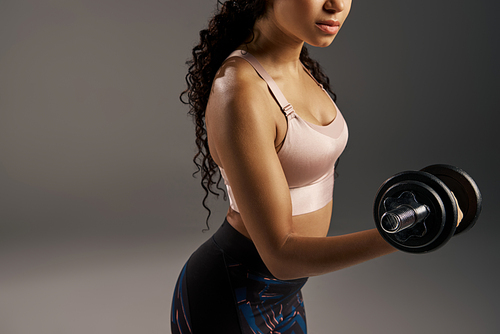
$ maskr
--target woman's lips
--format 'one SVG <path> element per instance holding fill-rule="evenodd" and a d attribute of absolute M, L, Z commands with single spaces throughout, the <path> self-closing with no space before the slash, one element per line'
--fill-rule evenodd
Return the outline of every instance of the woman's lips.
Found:
<path fill-rule="evenodd" d="M 325 21 L 317 22 L 316 25 L 319 29 L 328 34 L 335 34 L 339 31 L 340 27 L 340 23 L 337 21 L 332 20 L 329 20 Z"/>

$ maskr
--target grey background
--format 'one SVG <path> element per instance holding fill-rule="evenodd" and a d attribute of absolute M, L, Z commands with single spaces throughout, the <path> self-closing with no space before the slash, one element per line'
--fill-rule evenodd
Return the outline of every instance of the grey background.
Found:
<path fill-rule="evenodd" d="M 76 0 L 17 1 L 3 0 L 0 4 L 0 330 L 1 334 L 55 333 L 169 333 L 170 298 L 179 271 L 191 252 L 217 228 L 224 216 L 227 203 L 213 200 L 212 231 L 203 234 L 205 213 L 200 203 L 203 194 L 198 179 L 193 179 L 194 128 L 177 96 L 184 88 L 185 62 L 215 6 L 215 0 L 154 1 Z M 415 170 L 436 162 L 460 166 L 473 176 L 482 190 L 485 203 L 481 219 L 473 230 L 452 240 L 441 250 L 427 255 L 395 254 L 321 277 L 311 278 L 304 290 L 310 333 L 498 333 L 500 329 L 498 220 L 494 212 L 499 201 L 498 152 L 499 72 L 498 1 L 441 0 L 423 3 L 382 0 L 378 1 L 354 1 L 352 13 L 334 44 L 326 49 L 311 49 L 330 77 L 338 97 L 338 104 L 350 126 L 350 142 L 341 160 L 336 188 L 331 234 L 343 234 L 373 227 L 371 208 L 376 189 L 388 177 L 402 170 Z"/>

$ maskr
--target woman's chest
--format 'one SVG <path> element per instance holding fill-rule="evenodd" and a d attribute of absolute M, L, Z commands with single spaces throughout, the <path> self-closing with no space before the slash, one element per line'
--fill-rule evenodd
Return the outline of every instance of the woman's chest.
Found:
<path fill-rule="evenodd" d="M 293 106 L 296 113 L 304 120 L 310 123 L 318 125 L 326 125 L 330 123 L 335 119 L 337 112 L 332 100 L 326 91 L 310 80 L 286 84 L 283 85 L 283 92 L 289 103 Z"/>

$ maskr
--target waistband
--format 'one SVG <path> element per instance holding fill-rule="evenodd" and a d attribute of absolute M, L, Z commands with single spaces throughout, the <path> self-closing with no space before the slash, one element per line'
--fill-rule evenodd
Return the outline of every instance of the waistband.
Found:
<path fill-rule="evenodd" d="M 249 269 L 262 275 L 276 279 L 269 270 L 263 261 L 253 242 L 235 229 L 228 222 L 226 218 L 222 225 L 214 234 L 212 238 L 216 245 L 223 251 L 225 255 L 229 257 L 233 260 L 244 265 Z M 308 278 L 299 278 L 301 279 L 287 280 L 290 282 L 306 282 Z"/>

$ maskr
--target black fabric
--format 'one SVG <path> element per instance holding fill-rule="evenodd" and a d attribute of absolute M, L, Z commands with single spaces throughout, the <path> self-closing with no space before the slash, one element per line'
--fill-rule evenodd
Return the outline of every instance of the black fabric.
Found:
<path fill-rule="evenodd" d="M 226 220 L 225 221 L 214 235 L 197 249 L 188 260 L 179 277 L 172 305 L 172 334 L 184 334 L 219 333 L 224 334 L 273 333 L 306 333 L 305 314 L 302 297 L 300 290 L 308 279 L 302 279 L 286 281 L 276 279 L 266 267 L 252 241 L 248 239 L 233 228 Z"/>
<path fill-rule="evenodd" d="M 240 233 L 235 229 L 225 220 L 222 225 L 212 238 L 219 248 L 223 251 L 226 256 L 239 263 L 245 264 L 246 267 L 251 270 L 266 276 L 274 277 L 270 272 L 264 263 L 253 242 Z"/>
<path fill-rule="evenodd" d="M 207 333 L 236 334 L 240 333 L 237 311 L 235 307 L 236 302 L 233 294 L 222 251 L 217 247 L 212 238 L 206 242 L 192 255 L 187 264 L 187 287 L 193 331 L 195 333 Z"/>

